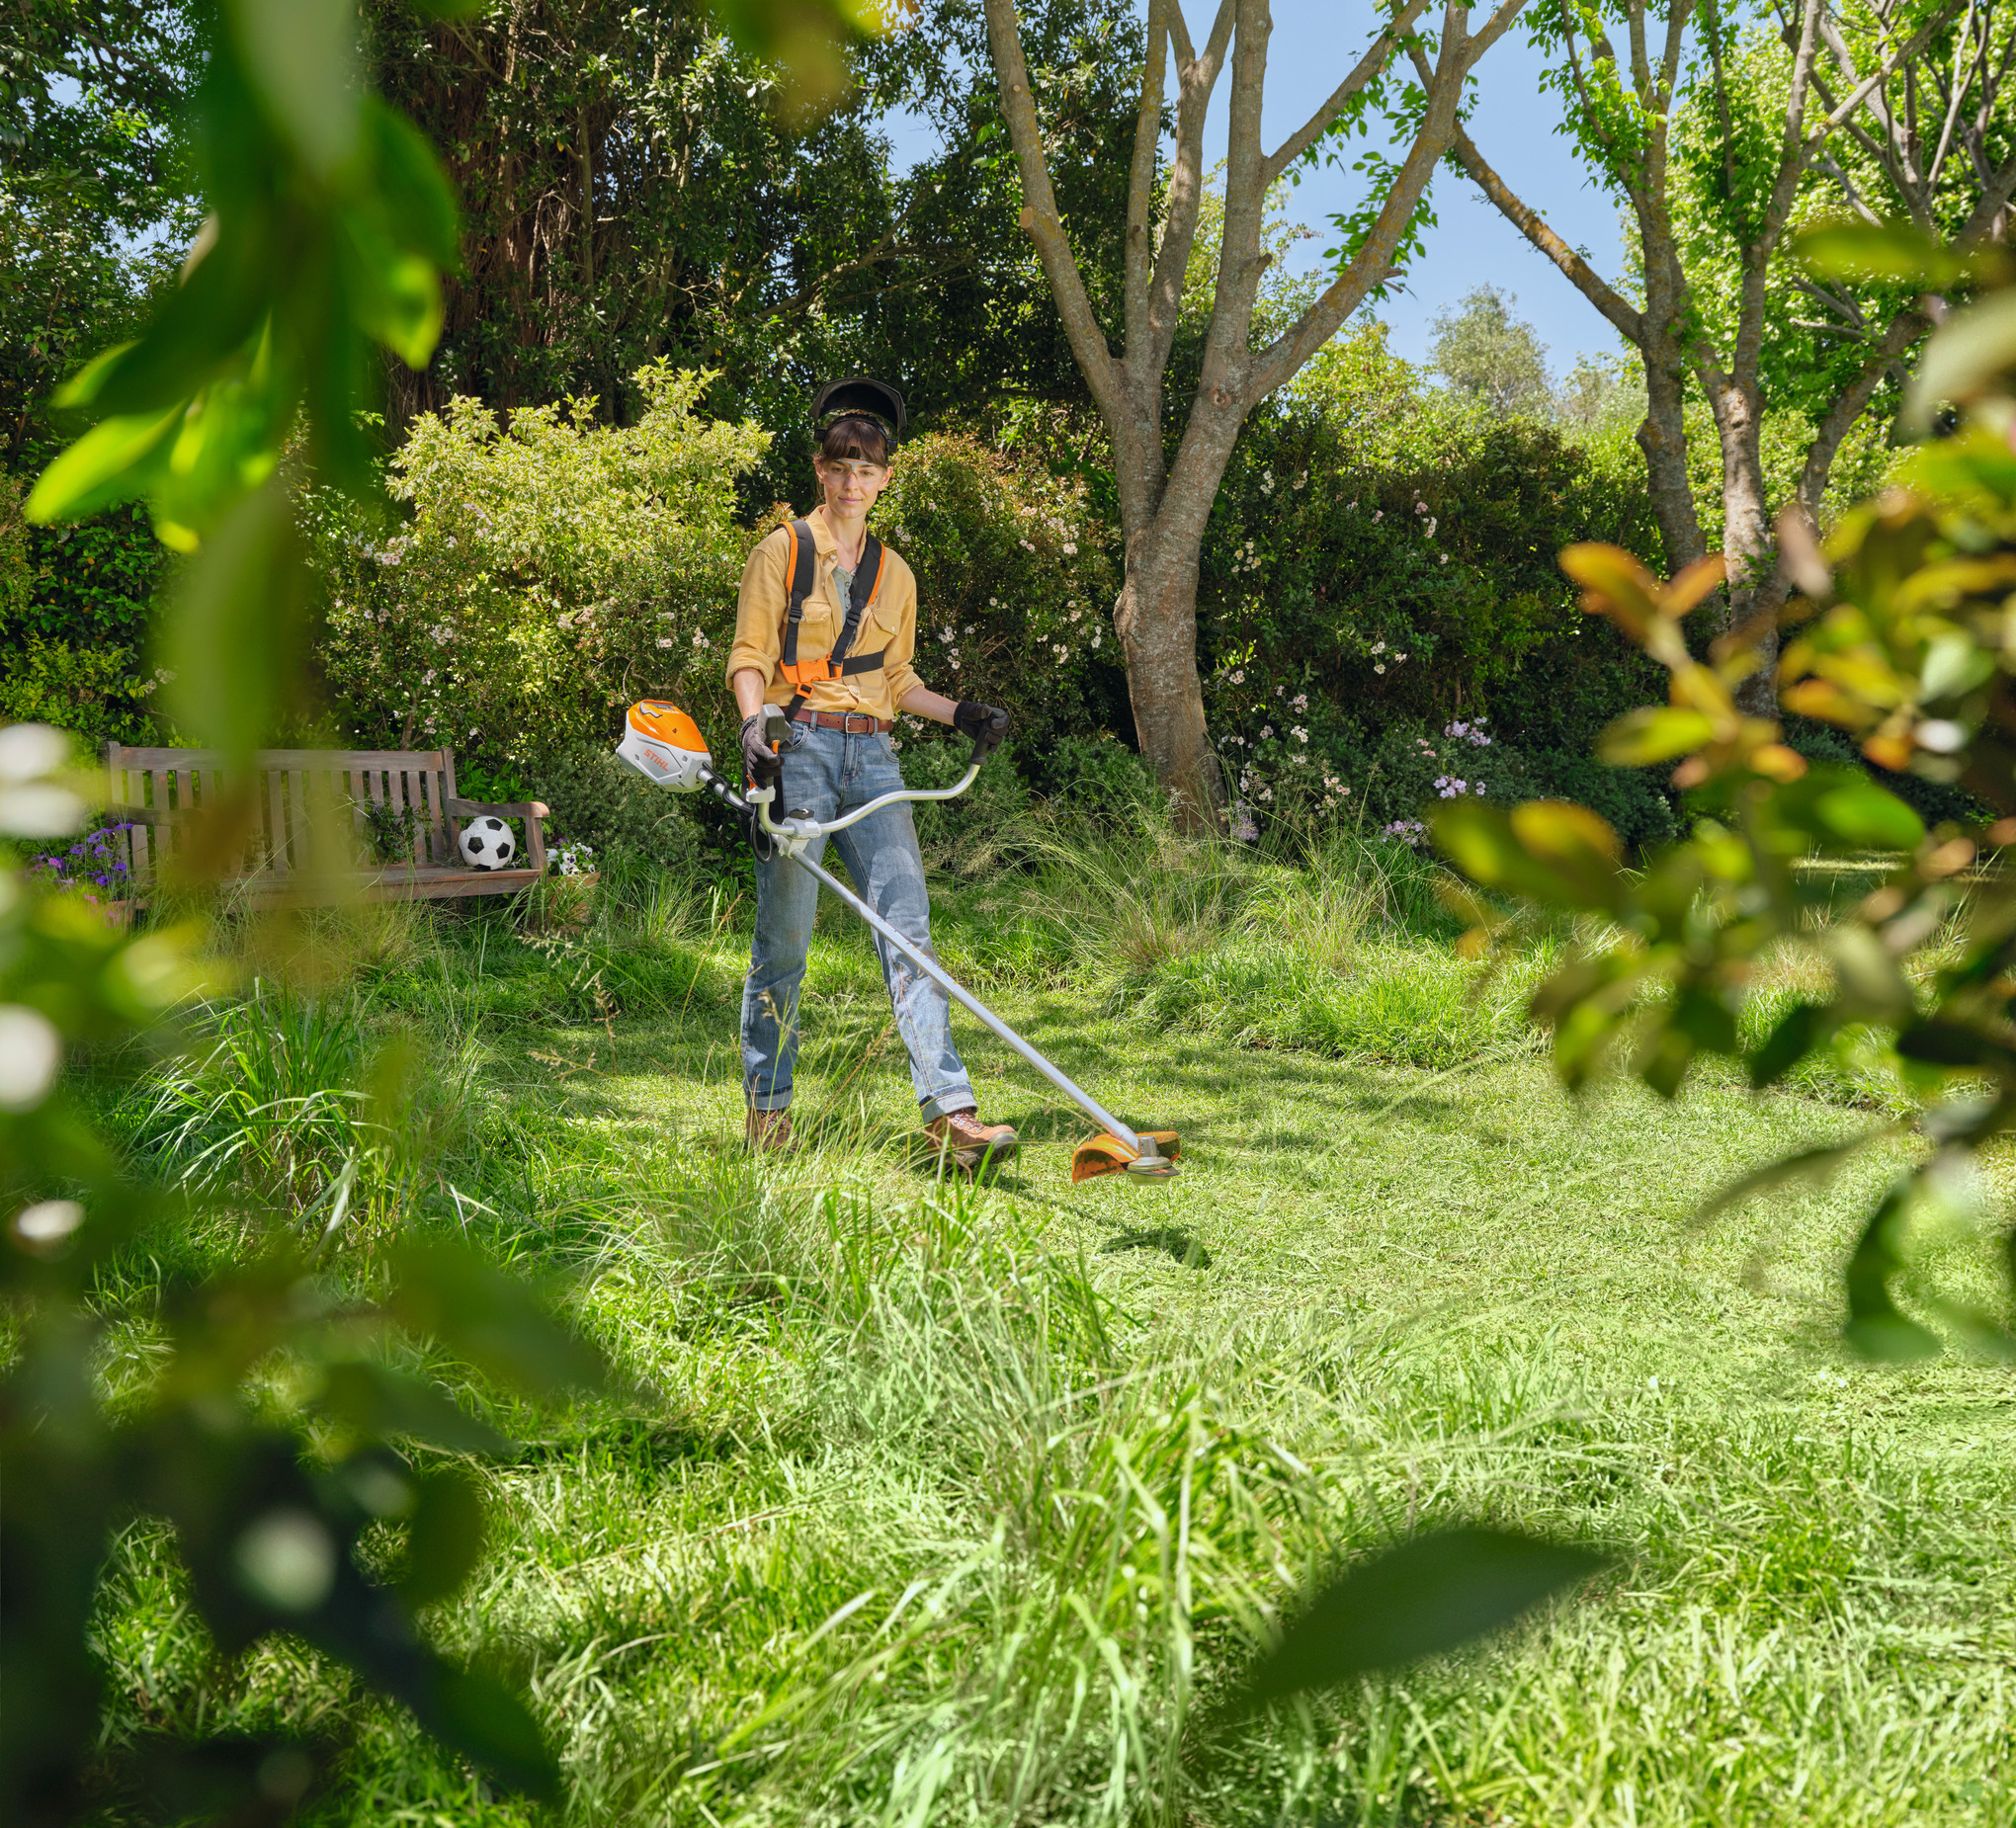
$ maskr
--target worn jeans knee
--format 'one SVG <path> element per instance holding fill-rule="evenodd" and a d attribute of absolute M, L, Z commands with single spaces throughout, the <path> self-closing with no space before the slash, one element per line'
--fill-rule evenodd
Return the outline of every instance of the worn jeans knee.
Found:
<path fill-rule="evenodd" d="M 754 1108 L 773 1111 L 790 1105 L 799 1037 L 798 1010 L 818 889 L 813 877 L 788 858 L 757 865 L 758 918 L 741 1012 L 744 1087 Z M 800 725 L 784 757 L 783 804 L 828 821 L 903 785 L 888 739 Z M 902 936 L 935 960 L 930 941 L 928 892 L 909 806 L 898 803 L 833 837 L 857 893 Z M 927 1119 L 974 1106 L 969 1079 L 952 1041 L 947 994 L 878 936 L 875 941 L 900 1037 L 908 1053 L 914 1092 Z M 815 861 L 823 861 L 824 840 L 807 849 Z"/>

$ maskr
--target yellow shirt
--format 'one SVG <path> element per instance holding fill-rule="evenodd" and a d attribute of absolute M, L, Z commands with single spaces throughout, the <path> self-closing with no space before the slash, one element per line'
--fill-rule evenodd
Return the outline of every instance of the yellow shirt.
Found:
<path fill-rule="evenodd" d="M 914 575 L 900 555 L 885 545 L 881 585 L 849 649 L 850 656 L 884 652 L 882 667 L 838 678 L 818 680 L 807 691 L 807 704 L 814 710 L 863 712 L 883 719 L 893 719 L 897 703 L 921 682 L 910 664 L 915 646 L 916 591 Z M 781 670 L 782 643 L 789 603 L 789 529 L 780 526 L 756 545 L 747 562 L 739 594 L 735 636 L 727 659 L 727 679 L 744 669 L 757 670 L 765 680 L 764 702 L 786 706 L 797 692 Z M 844 623 L 845 607 L 834 581 L 836 542 L 821 514 L 809 516 L 815 552 L 813 589 L 804 602 L 796 657 L 800 663 L 828 654 Z"/>

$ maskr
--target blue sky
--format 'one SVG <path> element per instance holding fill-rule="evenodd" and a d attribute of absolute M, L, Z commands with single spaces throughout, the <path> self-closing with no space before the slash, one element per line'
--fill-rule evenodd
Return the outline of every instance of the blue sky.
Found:
<path fill-rule="evenodd" d="M 1403 291 L 1382 306 L 1395 352 L 1416 361 L 1425 357 L 1433 315 L 1479 284 L 1491 283 L 1517 295 L 1516 313 L 1535 325 L 1556 375 L 1571 366 L 1577 352 L 1612 352 L 1621 346 L 1606 322 L 1463 176 L 1443 167 L 1435 175 L 1432 196 L 1438 218 Z M 1612 203 L 1593 189 L 1555 129 L 1557 104 L 1540 89 L 1541 62 L 1517 22 L 1479 63 L 1470 129 L 1484 154 L 1522 197 L 1544 210 L 1556 230 L 1614 283 L 1622 272 L 1618 219 Z M 1335 86 L 1370 39 L 1372 9 L 1330 0 L 1275 0 L 1263 129 L 1270 149 L 1309 116 Z M 1321 250 L 1335 242 L 1327 218 L 1357 207 L 1362 180 L 1347 169 L 1325 167 L 1305 176 L 1288 196 L 1288 217 L 1316 228 L 1319 238 L 1298 243 L 1294 253 L 1304 268 L 1319 265 Z M 1208 130 L 1208 160 L 1216 161 L 1224 150 L 1226 79 L 1221 77 Z M 921 129 L 897 123 L 892 133 L 898 160 L 913 160 L 930 149 Z M 1194 35 L 1202 37 L 1215 9 L 1205 0 L 1185 0 Z"/>

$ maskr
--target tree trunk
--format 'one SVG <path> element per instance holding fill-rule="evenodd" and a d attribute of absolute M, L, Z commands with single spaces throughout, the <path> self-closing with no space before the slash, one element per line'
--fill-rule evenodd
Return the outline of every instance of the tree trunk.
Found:
<path fill-rule="evenodd" d="M 1647 464 L 1648 486 L 1653 513 L 1661 534 L 1669 576 L 1703 555 L 1706 546 L 1690 482 L 1684 419 L 1686 373 L 1684 353 L 1671 338 L 1648 335 L 1640 352 L 1647 392 L 1647 414 L 1635 436 Z"/>
<path fill-rule="evenodd" d="M 1737 689 L 1737 704 L 1748 715 L 1776 716 L 1775 674 L 1779 643 L 1776 620 L 1783 596 L 1761 459 L 1761 402 L 1756 390 L 1718 376 L 1709 385 L 1722 458 L 1723 545 L 1728 577 L 1727 628 L 1747 632 L 1760 665 Z"/>
<path fill-rule="evenodd" d="M 1156 518 L 1129 546 L 1124 582 L 1115 607 L 1115 623 L 1126 659 L 1131 705 L 1141 752 L 1168 797 L 1179 829 L 1195 833 L 1219 830 L 1222 788 L 1216 754 L 1210 746 L 1196 654 L 1196 609 L 1201 543 L 1195 532 L 1186 530 L 1165 514 Z"/>

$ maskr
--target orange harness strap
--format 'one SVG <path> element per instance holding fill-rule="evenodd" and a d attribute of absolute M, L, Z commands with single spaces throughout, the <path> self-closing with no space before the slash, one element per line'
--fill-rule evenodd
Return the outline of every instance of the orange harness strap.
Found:
<path fill-rule="evenodd" d="M 815 548 L 809 522 L 797 518 L 789 524 L 789 597 L 780 669 L 798 694 L 787 714 L 803 703 L 811 686 L 820 681 L 881 669 L 887 649 L 862 655 L 850 655 L 848 651 L 879 592 L 885 565 L 885 550 L 873 533 L 868 533 L 841 631 L 828 654 L 800 662 L 797 653 L 803 609 L 815 583 Z"/>

